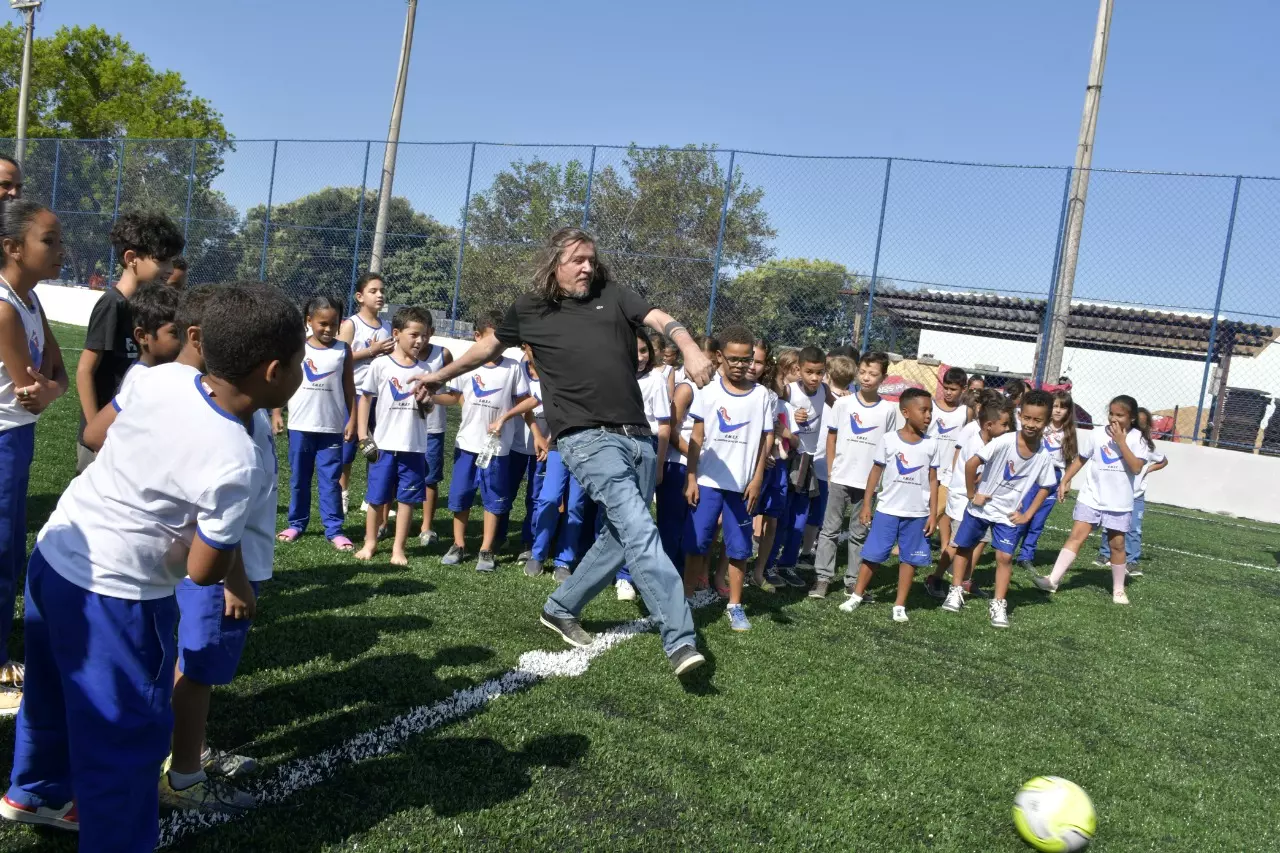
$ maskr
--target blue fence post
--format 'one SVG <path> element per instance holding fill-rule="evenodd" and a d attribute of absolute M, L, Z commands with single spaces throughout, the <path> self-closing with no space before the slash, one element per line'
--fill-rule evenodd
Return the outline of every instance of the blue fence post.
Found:
<path fill-rule="evenodd" d="M 278 140 L 273 143 L 273 153 L 269 184 L 268 199 L 264 222 L 264 233 L 260 264 L 260 281 L 265 281 L 271 221 L 271 211 L 273 200 L 274 181 L 276 169 L 278 150 Z"/>
<path fill-rule="evenodd" d="M 455 274 L 455 282 L 450 317 L 450 337 L 456 337 L 461 280 L 465 258 L 465 250 L 469 211 L 469 206 L 474 170 L 476 143 L 472 142 L 471 146 L 470 159 L 459 242 L 459 251 Z"/>
<path fill-rule="evenodd" d="M 1056 295 L 1065 235 L 1066 216 L 1068 207 L 1070 186 L 1074 167 L 1067 167 L 1062 199 L 1051 281 L 1041 323 L 1040 344 L 1037 349 L 1036 363 L 1034 367 L 1034 377 L 1038 385 L 1042 385 L 1044 381 L 1043 371 L 1046 364 L 1047 352 L 1044 346 L 1048 338 L 1052 309 Z"/>
<path fill-rule="evenodd" d="M 196 165 L 198 140 L 194 139 L 192 141 L 185 210 L 183 221 L 183 236 L 185 244 L 188 236 L 194 185 Z"/>
<path fill-rule="evenodd" d="M 884 225 L 893 158 L 887 158 L 883 187 L 878 229 L 873 259 L 872 273 L 869 288 L 862 339 L 860 346 L 861 351 L 867 352 L 871 329 L 875 289 L 878 279 L 878 268 L 881 250 Z"/>
<path fill-rule="evenodd" d="M 359 274 L 358 270 L 366 192 L 367 192 L 367 174 L 372 142 L 367 140 L 361 182 L 357 205 L 357 217 L 355 238 L 354 242 L 350 285 L 347 303 L 347 316 L 354 314 L 354 293 Z"/>
<path fill-rule="evenodd" d="M 124 160 L 125 156 L 125 141 L 123 137 L 119 142 L 119 147 L 117 177 L 112 218 L 113 226 L 118 217 L 121 198 Z M 113 243 L 109 251 L 109 261 L 107 275 L 108 282 L 115 271 L 115 249 Z"/>
<path fill-rule="evenodd" d="M 709 305 L 704 334 L 711 334 L 722 256 L 728 209 L 729 209 L 736 152 L 731 150 L 727 173 L 724 188 L 724 196 L 719 224 Z"/>
<path fill-rule="evenodd" d="M 591 205 L 595 162 L 597 151 L 597 146 L 592 146 L 590 158 L 590 162 L 587 182 L 585 196 L 583 213 L 581 225 L 582 230 L 586 230 L 588 226 L 590 206 Z"/>
<path fill-rule="evenodd" d="M 1193 444 L 1199 441 L 1205 397 L 1211 368 L 1215 355 L 1220 311 L 1233 236 L 1233 233 L 1242 181 L 1242 177 L 1236 176 L 1229 220 L 1227 229 L 1210 333 L 1192 440 Z"/>

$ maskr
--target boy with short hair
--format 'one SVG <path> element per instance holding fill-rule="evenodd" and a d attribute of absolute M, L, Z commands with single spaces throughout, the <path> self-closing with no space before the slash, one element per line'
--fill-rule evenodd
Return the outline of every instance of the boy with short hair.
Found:
<path fill-rule="evenodd" d="M 1028 390 L 1022 398 L 1020 430 L 994 439 L 967 461 L 965 467 L 967 490 L 971 498 L 955 538 L 957 549 L 952 565 L 953 581 L 942 609 L 958 613 L 964 602 L 962 582 L 974 548 L 990 529 L 996 556 L 995 594 L 989 606 L 991 626 L 999 628 L 1008 628 L 1007 593 L 1012 572 L 1013 554 L 1018 544 L 1019 530 L 1038 510 L 1057 480 L 1051 457 L 1042 445 L 1041 436 L 1052 411 L 1052 397 L 1042 390 Z M 1031 489 L 1038 491 L 1026 511 L 1019 510 Z"/>
<path fill-rule="evenodd" d="M 500 354 L 494 360 L 454 379 L 438 398 L 448 405 L 462 405 L 461 418 L 456 435 L 456 445 L 448 505 L 454 516 L 452 545 L 442 560 L 443 565 L 457 565 L 470 558 L 465 549 L 465 534 L 477 490 L 484 508 L 482 544 L 477 558 L 476 571 L 486 573 L 496 570 L 494 547 L 502 518 L 509 513 L 511 504 L 509 458 L 516 425 L 510 421 L 537 407 L 537 401 L 530 396 L 527 375 L 516 359 Z M 473 325 L 477 342 L 503 321 L 502 311 L 487 311 Z M 485 469 L 476 465 L 490 435 L 498 435 L 499 445 Z"/>
<path fill-rule="evenodd" d="M 412 525 L 413 507 L 424 503 L 426 491 L 428 436 L 427 412 L 415 399 L 411 381 L 429 368 L 420 358 L 429 341 L 430 316 L 426 310 L 415 306 L 406 306 L 397 310 L 392 321 L 394 347 L 390 353 L 376 358 L 371 362 L 359 388 L 357 429 L 361 450 L 370 461 L 367 486 L 366 533 L 364 546 L 354 556 L 361 560 L 371 560 L 376 552 L 383 509 L 395 498 L 398 502 L 391 565 L 408 566 L 406 546 Z M 370 424 L 377 419 L 371 435 Z"/>
<path fill-rule="evenodd" d="M 857 371 L 858 391 L 837 400 L 826 423 L 828 498 L 815 558 L 816 580 L 808 595 L 813 598 L 824 598 L 834 577 L 839 538 L 846 510 L 850 511 L 847 567 L 844 582 L 846 593 L 852 594 L 856 581 L 855 573 L 861 561 L 861 551 L 867 536 L 867 527 L 861 522 L 861 509 L 868 495 L 867 486 L 878 446 L 882 438 L 898 427 L 898 408 L 880 396 L 878 390 L 886 378 L 889 361 L 887 353 L 869 352 L 861 358 Z"/>
<path fill-rule="evenodd" d="M 252 590 L 242 570 L 240 549 L 253 507 L 269 489 L 272 472 L 264 467 L 252 432 L 260 429 L 257 410 L 283 406 L 302 381 L 302 314 L 278 291 L 259 284 L 223 287 L 207 306 L 201 338 L 208 369 L 202 376 L 179 364 L 157 366 L 131 391 L 97 463 L 70 484 L 38 537 L 28 572 L 25 620 L 26 692 L 19 716 L 11 785 L 0 806 L 0 815 L 21 822 L 79 829 L 87 844 L 132 851 L 152 850 L 158 841 L 158 778 L 170 745 L 177 608 L 173 589 L 184 572 L 198 585 L 225 582 L 241 601 L 252 602 Z"/>
<path fill-rule="evenodd" d="M 830 400 L 830 393 L 824 381 L 826 357 L 822 350 L 813 346 L 806 346 L 798 352 L 800 376 L 783 390 L 780 396 L 786 402 L 790 428 L 795 444 L 788 465 L 788 494 L 785 512 L 778 525 L 770 562 L 776 576 L 789 586 L 802 589 L 806 584 L 795 571 L 806 527 L 812 514 L 815 521 L 820 494 L 814 462 L 818 449 L 819 435 L 824 407 Z"/>
<path fill-rule="evenodd" d="M 864 500 L 860 514 L 862 524 L 871 528 L 861 554 L 862 562 L 855 590 L 839 609 L 849 613 L 860 605 L 874 573 L 897 545 L 900 553 L 896 602 L 892 614 L 893 622 L 908 622 L 905 605 L 916 568 L 927 566 L 931 563 L 929 540 L 937 513 L 938 488 L 937 471 L 940 463 L 937 439 L 927 437 L 933 411 L 928 392 L 918 388 L 909 388 L 900 396 L 899 411 L 904 424 L 898 431 L 887 433 L 880 441 L 866 487 L 868 497 L 882 485 L 873 519 L 870 500 Z"/>
<path fill-rule="evenodd" d="M 165 282 L 172 271 L 172 259 L 182 251 L 185 242 L 180 230 L 166 217 L 160 214 L 130 212 L 120 216 L 111 229 L 110 238 L 121 268 L 120 276 L 115 286 L 106 290 L 94 305 L 86 331 L 85 345 L 77 366 L 77 390 L 81 406 L 81 418 L 77 447 L 77 472 L 83 472 L 95 456 L 83 443 L 84 428 L 119 390 L 125 374 L 138 357 L 138 347 L 133 337 L 134 323 L 127 304 L 142 283 Z"/>
<path fill-rule="evenodd" d="M 930 435 L 938 440 L 942 461 L 939 471 L 939 501 L 940 515 L 936 521 L 944 545 L 949 541 L 950 521 L 945 512 L 948 489 L 950 483 L 957 436 L 968 421 L 968 408 L 960 403 L 960 396 L 964 392 L 968 377 L 965 371 L 958 367 L 950 367 L 945 372 L 933 402 L 933 415 L 930 427 Z"/>
<path fill-rule="evenodd" d="M 733 631 L 748 631 L 751 627 L 741 603 L 746 561 L 752 554 L 753 515 L 762 490 L 774 423 L 774 401 L 766 388 L 747 377 L 753 358 L 755 337 L 744 327 L 732 327 L 721 336 L 724 369 L 721 375 L 697 393 L 689 415 L 696 421 L 689 441 L 686 498 L 693 508 L 687 519 L 684 538 L 686 561 L 684 577 L 685 594 L 688 599 L 707 580 L 709 552 L 715 538 L 717 521 L 722 521 L 725 551 L 729 558 L 729 603 L 726 612 Z"/>
<path fill-rule="evenodd" d="M 957 549 L 953 536 L 963 520 L 970 496 L 967 484 L 966 466 L 968 461 L 990 442 L 1013 429 L 1013 403 L 998 392 L 984 392 L 983 402 L 974 421 L 967 424 L 959 432 L 951 466 L 951 480 L 946 504 L 943 510 L 943 518 L 950 522 L 942 533 L 942 550 L 936 568 L 924 581 L 926 592 L 935 599 L 945 599 L 948 590 L 943 578 L 946 571 L 950 568 Z M 991 538 L 987 535 L 975 545 L 969 563 L 975 566 L 980 559 L 984 546 Z M 964 580 L 964 593 L 989 598 L 988 593 L 971 585 L 971 578 Z"/>
<path fill-rule="evenodd" d="M 176 316 L 181 297 L 177 291 L 167 286 L 156 284 L 146 284 L 141 286 L 129 301 L 129 309 L 134 323 L 133 336 L 139 352 L 138 360 L 130 367 L 121 383 L 121 393 L 138 377 L 141 370 L 175 361 L 183 344 L 176 327 Z"/>

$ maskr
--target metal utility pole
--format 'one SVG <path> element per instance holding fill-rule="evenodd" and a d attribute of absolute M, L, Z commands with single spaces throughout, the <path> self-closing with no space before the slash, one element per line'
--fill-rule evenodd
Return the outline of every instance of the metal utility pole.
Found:
<path fill-rule="evenodd" d="M 25 157 L 28 120 L 28 109 L 34 33 L 35 12 L 42 5 L 42 0 L 10 0 L 11 8 L 24 14 L 25 20 L 25 30 L 17 121 L 17 136 L 15 150 L 15 159 L 25 168 Z"/>
<path fill-rule="evenodd" d="M 1065 239 L 1059 275 L 1052 303 L 1043 376 L 1047 382 L 1055 381 L 1061 373 L 1061 362 L 1066 339 L 1093 152 L 1114 0 L 1100 0 L 1099 10 L 1083 113 L 1068 203 Z"/>
<path fill-rule="evenodd" d="M 379 202 L 370 265 L 371 272 L 379 272 L 381 267 L 394 180 L 398 142 L 403 111 L 418 0 L 407 0 L 408 7 L 399 65 L 397 82 L 383 165 L 379 194 Z M 364 202 L 363 196 L 359 201 L 361 206 Z"/>

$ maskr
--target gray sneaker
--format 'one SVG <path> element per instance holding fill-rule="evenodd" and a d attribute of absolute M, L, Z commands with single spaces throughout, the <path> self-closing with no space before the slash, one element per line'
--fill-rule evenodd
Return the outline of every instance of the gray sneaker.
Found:
<path fill-rule="evenodd" d="M 483 573 L 490 573 L 495 571 L 496 567 L 496 560 L 492 551 L 483 550 L 479 552 L 475 571 Z"/>
<path fill-rule="evenodd" d="M 530 557 L 524 564 L 524 572 L 527 577 L 534 578 L 541 576 L 544 572 L 543 561 Z"/>
<path fill-rule="evenodd" d="M 1126 576 L 1133 578 L 1142 577 L 1144 573 L 1137 563 L 1129 564 L 1129 565 L 1126 569 Z"/>
<path fill-rule="evenodd" d="M 420 546 L 427 547 L 434 545 L 438 541 L 439 537 L 434 531 L 427 530 L 420 533 L 418 539 Z"/>
<path fill-rule="evenodd" d="M 803 588 L 807 586 L 806 582 L 797 574 L 794 567 L 777 567 L 776 571 L 778 575 L 786 585 L 795 588 Z"/>
<path fill-rule="evenodd" d="M 464 547 L 453 544 L 441 560 L 443 565 L 450 566 L 457 565 L 470 558 L 465 551 Z"/>
<path fill-rule="evenodd" d="M 240 778 L 256 771 L 258 766 L 257 760 L 249 756 L 240 755 L 207 747 L 201 758 L 203 768 L 208 774 L 226 777 L 232 779 Z"/>
<path fill-rule="evenodd" d="M 569 645 L 580 648 L 588 646 L 592 643 L 594 638 L 582 628 L 578 620 L 573 618 L 565 618 L 553 616 L 543 611 L 540 618 L 541 624 L 555 631 Z"/>
<path fill-rule="evenodd" d="M 1034 572 L 1035 568 L 1033 562 L 1030 560 L 1023 560 L 1018 563 L 1019 567 L 1027 571 Z"/>
<path fill-rule="evenodd" d="M 828 592 L 830 581 L 820 579 L 815 581 L 813 586 L 808 593 L 808 597 L 817 599 L 821 599 L 825 598 Z"/>
<path fill-rule="evenodd" d="M 572 571 L 568 566 L 561 564 L 554 564 L 553 577 L 557 584 L 563 583 L 570 578 Z"/>
<path fill-rule="evenodd" d="M 525 549 L 518 555 L 517 560 L 518 563 L 523 564 L 534 558 L 532 549 Z"/>
<path fill-rule="evenodd" d="M 682 645 L 669 656 L 669 660 L 676 676 L 681 676 L 705 664 L 705 658 L 696 649 L 693 645 Z"/>
<path fill-rule="evenodd" d="M 746 615 L 742 604 L 730 604 L 726 609 L 726 614 L 729 620 L 731 629 L 736 632 L 744 632 L 751 630 L 751 624 Z"/>
<path fill-rule="evenodd" d="M 1056 592 L 1058 585 L 1053 583 L 1048 576 L 1036 576 L 1032 580 L 1033 584 L 1039 589 L 1051 593 Z"/>

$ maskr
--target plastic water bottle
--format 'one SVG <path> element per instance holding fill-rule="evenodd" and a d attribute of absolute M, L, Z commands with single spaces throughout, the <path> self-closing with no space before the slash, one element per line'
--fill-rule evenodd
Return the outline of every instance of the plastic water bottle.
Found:
<path fill-rule="evenodd" d="M 475 464 L 478 469 L 484 469 L 488 467 L 494 456 L 498 454 L 501 448 L 501 440 L 499 435 L 490 433 L 488 435 L 480 453 L 479 453 Z"/>

